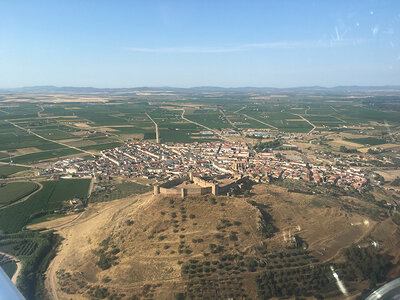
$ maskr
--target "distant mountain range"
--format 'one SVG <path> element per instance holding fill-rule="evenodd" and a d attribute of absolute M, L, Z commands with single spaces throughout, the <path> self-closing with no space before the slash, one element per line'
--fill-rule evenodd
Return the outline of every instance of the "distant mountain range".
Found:
<path fill-rule="evenodd" d="M 265 93 L 273 93 L 314 92 L 326 92 L 355 93 L 362 93 L 374 91 L 378 92 L 400 92 L 400 85 L 395 86 L 391 85 L 385 86 L 347 86 L 325 87 L 317 86 L 284 88 L 262 87 L 243 87 L 231 88 L 212 86 L 204 86 L 187 88 L 165 87 L 146 87 L 124 88 L 105 88 L 83 87 L 68 87 L 46 86 L 36 86 L 4 89 L 0 89 L 0 93 L 4 93 L 8 94 L 12 93 L 33 93 L 37 94 L 48 93 L 108 93 L 123 92 L 146 91 L 160 91 L 183 92 L 225 92 L 229 93 L 236 92 L 248 93 L 252 92 Z"/>

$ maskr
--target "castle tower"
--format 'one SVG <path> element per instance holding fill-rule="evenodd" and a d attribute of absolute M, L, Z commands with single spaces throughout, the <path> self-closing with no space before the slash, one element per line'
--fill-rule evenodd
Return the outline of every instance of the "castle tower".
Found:
<path fill-rule="evenodd" d="M 159 195 L 160 193 L 160 186 L 159 185 L 155 185 L 153 189 L 153 195 Z"/>
<path fill-rule="evenodd" d="M 187 189 L 183 188 L 181 188 L 181 198 L 184 199 L 187 195 Z"/>
<path fill-rule="evenodd" d="M 213 184 L 212 187 L 212 194 L 214 195 L 218 195 L 219 193 L 219 188 L 218 184 Z"/>

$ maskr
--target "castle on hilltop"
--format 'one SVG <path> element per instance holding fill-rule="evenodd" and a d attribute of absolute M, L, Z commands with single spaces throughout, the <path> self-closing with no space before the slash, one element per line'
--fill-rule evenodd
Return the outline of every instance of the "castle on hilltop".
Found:
<path fill-rule="evenodd" d="M 235 188 L 242 188 L 243 184 L 249 181 L 249 177 L 241 175 L 233 177 L 225 176 L 220 176 L 213 178 L 205 178 L 193 176 L 190 172 L 189 175 L 172 179 L 161 184 L 155 185 L 153 195 L 171 195 L 180 196 L 183 198 L 190 195 L 203 195 L 207 194 L 220 195 L 230 195 Z"/>

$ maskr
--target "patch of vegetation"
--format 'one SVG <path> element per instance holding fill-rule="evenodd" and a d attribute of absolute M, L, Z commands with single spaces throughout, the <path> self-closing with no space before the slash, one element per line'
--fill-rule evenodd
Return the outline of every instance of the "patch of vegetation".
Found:
<path fill-rule="evenodd" d="M 341 147 L 340 145 L 339 151 L 343 153 L 358 153 L 360 152 L 356 149 L 352 149 L 348 148 L 347 147 L 342 145 Z"/>
<path fill-rule="evenodd" d="M 254 147 L 255 150 L 260 152 L 275 148 L 280 147 L 282 144 L 281 140 L 277 139 L 274 139 L 276 140 L 265 142 L 258 142 Z"/>
<path fill-rule="evenodd" d="M 110 242 L 111 240 L 109 236 L 108 238 L 104 240 L 100 243 L 99 244 L 100 248 L 93 252 L 99 257 L 99 258 L 96 264 L 98 266 L 103 270 L 109 269 L 112 266 L 118 264 L 117 260 L 119 256 L 115 256 L 121 251 L 119 249 L 115 247 L 110 247 L 113 249 L 109 250 L 110 246 Z"/>
<path fill-rule="evenodd" d="M 400 213 L 394 213 L 392 217 L 392 221 L 396 224 L 400 226 Z"/>
<path fill-rule="evenodd" d="M 133 182 L 126 182 L 115 184 L 109 182 L 99 183 L 99 189 L 93 191 L 90 197 L 89 202 L 93 203 L 96 202 L 101 202 L 114 200 L 130 196 L 136 194 L 142 194 L 147 192 L 151 190 L 151 187 Z"/>
<path fill-rule="evenodd" d="M 335 291 L 336 287 L 328 265 L 317 265 L 312 268 L 304 268 L 296 270 L 292 273 L 288 273 L 287 271 L 268 271 L 264 272 L 260 275 L 256 276 L 257 292 L 259 299 L 266 299 L 274 297 L 283 298 L 294 296 L 316 297 L 317 299 L 321 298 L 321 294 L 326 294 L 330 292 Z"/>
<path fill-rule="evenodd" d="M 386 279 L 386 274 L 392 265 L 391 262 L 392 257 L 386 254 L 382 254 L 374 247 L 360 248 L 355 245 L 348 248 L 343 250 L 343 253 L 346 258 L 346 263 L 348 271 L 345 280 L 363 280 L 367 279 L 370 280 L 371 285 L 382 282 Z"/>
<path fill-rule="evenodd" d="M 265 210 L 266 206 L 258 203 L 254 201 L 250 200 L 248 203 L 258 208 L 259 209 L 258 224 L 259 225 L 258 229 L 261 231 L 264 238 L 269 238 L 274 236 L 274 235 L 278 230 L 273 224 L 273 220 L 271 215 Z"/>
<path fill-rule="evenodd" d="M 347 141 L 359 144 L 366 145 L 374 146 L 376 145 L 385 144 L 386 142 L 385 140 L 377 138 L 371 137 L 367 137 L 363 138 L 346 138 Z"/>
<path fill-rule="evenodd" d="M 22 269 L 17 281 L 17 286 L 26 299 L 44 299 L 44 274 L 51 260 L 56 254 L 56 249 L 61 240 L 61 238 L 51 232 L 42 233 L 30 231 L 11 234 L 0 235 L 0 251 L 16 256 L 22 263 Z"/>
<path fill-rule="evenodd" d="M 400 177 L 395 177 L 397 178 L 390 183 L 391 186 L 400 187 Z"/>

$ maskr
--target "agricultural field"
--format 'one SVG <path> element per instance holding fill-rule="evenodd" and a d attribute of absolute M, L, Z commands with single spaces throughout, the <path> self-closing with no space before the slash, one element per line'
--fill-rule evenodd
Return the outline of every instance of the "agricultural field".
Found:
<path fill-rule="evenodd" d="M 58 160 L 65 156 L 67 156 L 82 153 L 79 151 L 74 149 L 68 148 L 62 148 L 60 149 L 59 149 L 44 151 L 22 155 L 17 156 L 13 158 L 13 162 L 19 164 L 35 163 L 41 161 L 51 159 L 56 159 Z"/>
<path fill-rule="evenodd" d="M 23 202 L 16 204 L 0 210 L 0 231 L 4 233 L 13 233 L 19 231 L 32 220 L 46 214 L 50 214 L 69 205 L 65 202 L 74 198 L 86 199 L 90 182 L 90 179 L 76 179 L 74 180 L 46 181 L 40 183 L 44 186 L 40 191 L 33 195 Z"/>
<path fill-rule="evenodd" d="M 400 110 L 397 96 L 382 96 L 379 91 L 363 96 L 334 91 L 308 91 L 218 90 L 214 91 L 178 89 L 164 94 L 139 91 L 104 91 L 100 93 L 85 93 L 0 95 L 0 163 L 0 238 L 0 250 L 17 256 L 24 265 L 19 288 L 31 298 L 43 299 L 44 279 L 52 277 L 56 283 L 59 294 L 68 299 L 82 293 L 89 298 L 101 296 L 119 298 L 113 291 L 124 290 L 139 298 L 162 299 L 180 298 L 184 295 L 195 298 L 281 298 L 296 295 L 317 298 L 340 297 L 329 267 L 333 265 L 352 293 L 386 281 L 386 277 L 382 275 L 398 263 L 400 255 L 398 248 L 400 237 L 393 229 L 400 224 L 400 218 L 393 208 L 400 198 L 398 189 Z M 184 199 L 152 197 L 149 192 L 153 187 L 119 177 L 97 180 L 88 200 L 89 179 L 54 180 L 59 174 L 46 173 L 56 161 L 78 156 L 91 160 L 103 150 L 117 147 L 131 141 L 156 141 L 155 126 L 151 119 L 157 124 L 161 143 L 189 143 L 228 139 L 248 143 L 251 152 L 265 148 L 283 159 L 290 157 L 324 165 L 353 167 L 371 175 L 369 181 L 380 185 L 368 187 L 363 192 L 320 184 L 304 184 L 302 180 L 278 179 L 266 184 L 256 184 L 244 194 L 229 197 L 209 195 Z M 40 228 L 64 222 L 84 209 L 80 222 L 64 227 L 65 239 L 55 266 L 43 276 L 60 240 L 50 231 L 34 231 L 28 225 L 36 224 Z M 19 175 L 31 179 L 39 172 L 42 189 L 30 195 L 39 186 L 31 182 L 17 182 L 14 174 L 31 168 Z M 374 267 L 369 274 L 356 258 L 361 257 Z M 83 200 L 84 208 L 77 208 L 68 202 L 75 197 Z M 372 249 L 371 239 L 379 241 L 379 249 Z M 10 275 L 14 270 L 12 265 L 7 265 Z M 228 129 L 236 130 L 239 134 L 227 133 Z M 137 181 L 148 183 L 153 179 L 141 179 Z M 265 133 L 251 136 L 253 131 Z"/>
<path fill-rule="evenodd" d="M 89 199 L 89 203 L 109 201 L 122 198 L 127 197 L 132 195 L 145 193 L 151 190 L 151 187 L 137 183 L 133 182 L 125 182 L 113 183 L 106 182 L 108 183 L 100 183 L 96 186 Z"/>
<path fill-rule="evenodd" d="M 219 131 L 230 128 L 241 131 L 247 129 L 270 130 L 276 133 L 291 134 L 308 134 L 313 128 L 312 124 L 316 127 L 316 131 L 349 131 L 361 128 L 369 128 L 374 123 L 373 133 L 369 132 L 369 137 L 379 139 L 378 132 L 387 131 L 388 126 L 400 126 L 398 114 L 393 111 L 378 109 L 380 97 L 362 98 L 352 98 L 348 100 L 338 100 L 335 96 L 303 97 L 292 94 L 270 96 L 251 94 L 240 92 L 218 93 L 212 94 L 194 93 L 184 94 L 177 94 L 175 99 L 164 98 L 150 95 L 146 97 L 130 95 L 104 98 L 100 97 L 98 102 L 80 102 L 66 103 L 60 102 L 16 103 L 3 108 L 0 120 L 0 139 L 5 142 L 0 145 L 0 161 L 8 162 L 10 155 L 15 163 L 26 164 L 39 164 L 45 161 L 53 161 L 86 151 L 97 153 L 102 150 L 114 147 L 128 140 L 155 140 L 155 126 L 145 113 L 149 114 L 158 125 L 161 142 L 169 143 L 180 142 L 200 142 L 222 139 L 217 135 L 206 136 L 200 133 L 205 130 L 204 126 Z M 384 140 L 367 141 L 367 140 L 352 141 L 362 145 L 373 145 L 385 144 Z M 186 119 L 201 124 L 199 125 L 183 120 L 181 116 L 184 109 Z M 41 101 L 53 98 L 42 94 Z M 26 130 L 19 129 L 8 122 L 12 122 Z M 41 139 L 31 133 L 35 133 L 48 140 Z M 73 95 L 69 96 L 63 95 L 69 99 L 73 99 Z M 83 150 L 72 149 L 69 145 Z M 57 144 L 60 140 L 64 145 Z"/>
<path fill-rule="evenodd" d="M 26 167 L 11 165 L 1 165 L 0 163 L 0 178 L 3 177 L 7 177 L 15 173 L 26 170 L 27 169 Z"/>
<path fill-rule="evenodd" d="M 39 188 L 39 187 L 36 183 L 30 182 L 9 182 L 11 183 L 0 184 L 0 207 L 14 202 L 27 196 Z"/>
<path fill-rule="evenodd" d="M 374 146 L 384 144 L 386 143 L 386 141 L 379 138 L 370 137 L 367 137 L 363 138 L 358 138 L 346 139 L 347 141 L 363 145 L 367 145 Z"/>
<path fill-rule="evenodd" d="M 230 128 L 231 126 L 224 116 L 217 110 L 214 110 L 210 109 L 206 110 L 202 109 L 203 110 L 197 110 L 185 113 L 185 117 L 190 120 L 210 128 L 213 129 L 221 130 L 223 128 Z"/>

